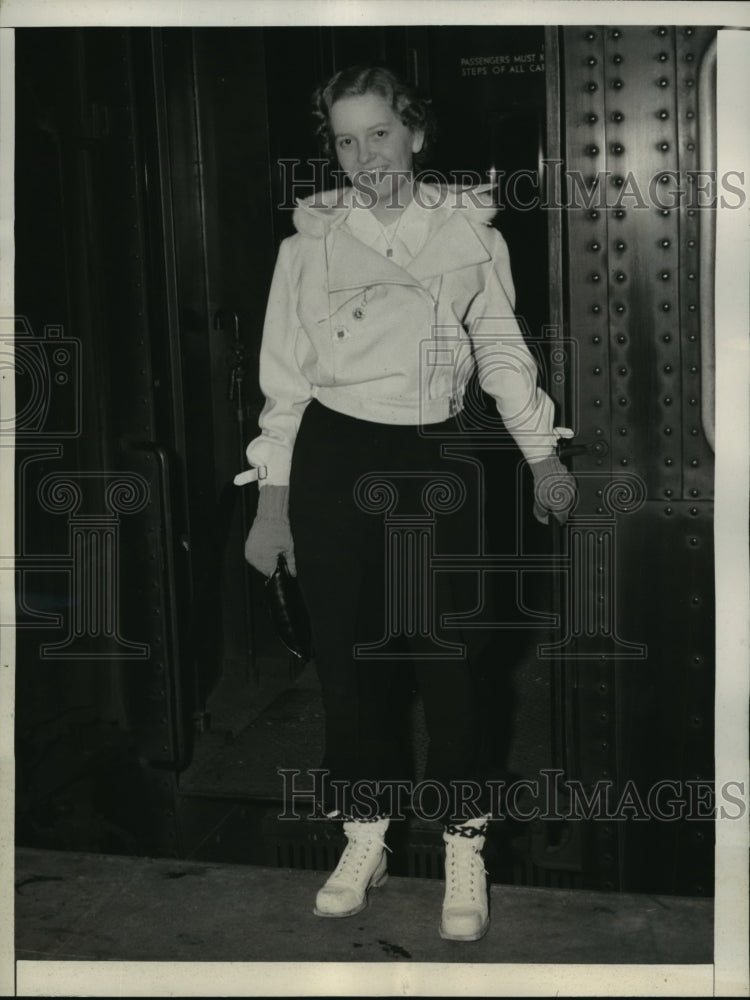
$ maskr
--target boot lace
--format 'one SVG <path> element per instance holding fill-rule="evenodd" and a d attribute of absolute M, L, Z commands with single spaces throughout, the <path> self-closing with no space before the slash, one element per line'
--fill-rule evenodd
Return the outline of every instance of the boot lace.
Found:
<path fill-rule="evenodd" d="M 383 837 L 364 824 L 366 828 L 361 830 L 347 823 L 345 827 L 347 842 L 338 864 L 329 881 L 341 881 L 358 883 L 366 877 L 363 869 L 372 861 L 373 851 L 381 849 L 391 852 Z"/>
<path fill-rule="evenodd" d="M 479 903 L 481 889 L 485 884 L 483 880 L 487 874 L 481 853 L 482 843 L 476 843 L 477 838 L 467 838 L 457 843 L 450 842 L 446 843 L 446 885 L 447 889 L 446 904 Z"/>

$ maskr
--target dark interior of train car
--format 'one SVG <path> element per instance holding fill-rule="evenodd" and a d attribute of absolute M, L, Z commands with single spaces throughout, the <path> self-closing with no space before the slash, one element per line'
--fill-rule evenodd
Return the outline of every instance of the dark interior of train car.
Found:
<path fill-rule="evenodd" d="M 566 527 L 504 517 L 509 488 L 530 501 L 532 484 L 483 390 L 473 387 L 476 422 L 468 447 L 484 477 L 487 565 L 471 564 L 485 599 L 471 623 L 491 662 L 494 778 L 517 789 L 515 813 L 490 827 L 485 862 L 492 886 L 706 899 L 713 895 L 714 832 L 709 812 L 699 813 L 714 775 L 713 437 L 710 303 L 701 268 L 712 259 L 710 223 L 675 180 L 713 165 L 712 124 L 698 113 L 711 105 L 715 27 L 460 26 L 456 27 L 36 28 L 16 31 L 16 461 L 17 497 L 16 840 L 23 849 L 322 872 L 334 867 L 342 838 L 335 823 L 307 816 L 304 793 L 295 823 L 281 818 L 322 757 L 323 711 L 314 661 L 302 662 L 281 644 L 268 614 L 262 576 L 243 560 L 243 544 L 255 514 L 258 490 L 234 485 L 263 406 L 258 367 L 265 308 L 279 243 L 293 232 L 290 200 L 326 186 L 328 168 L 310 119 L 310 94 L 335 71 L 356 63 L 385 62 L 430 96 L 440 126 L 428 169 L 442 177 L 497 179 L 497 227 L 509 245 L 519 320 L 544 386 L 575 436 L 560 454 L 578 481 L 578 504 Z M 393 832 L 390 872 L 407 880 L 443 879 L 440 825 L 413 814 Z M 419 692 L 407 670 L 409 747 L 415 777 L 423 771 L 427 739 Z M 591 817 L 602 788 L 621 811 Z M 567 813 L 573 788 L 589 817 Z"/>

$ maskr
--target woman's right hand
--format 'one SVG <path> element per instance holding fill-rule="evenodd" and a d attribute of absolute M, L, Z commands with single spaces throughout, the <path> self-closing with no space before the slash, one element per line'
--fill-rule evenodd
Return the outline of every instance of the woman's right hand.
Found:
<path fill-rule="evenodd" d="M 267 577 L 271 576 L 276 569 L 279 554 L 284 553 L 290 573 L 296 575 L 292 536 L 288 516 L 288 486 L 267 485 L 260 488 L 257 514 L 245 544 L 245 560 Z"/>

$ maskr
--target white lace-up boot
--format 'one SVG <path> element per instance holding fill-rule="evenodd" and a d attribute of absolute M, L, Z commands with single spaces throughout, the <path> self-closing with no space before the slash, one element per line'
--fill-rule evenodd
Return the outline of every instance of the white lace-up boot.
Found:
<path fill-rule="evenodd" d="M 343 827 L 347 842 L 337 867 L 317 894 L 314 914 L 325 917 L 347 917 L 360 912 L 367 905 L 367 893 L 370 888 L 382 885 L 388 879 L 385 850 L 390 850 L 385 843 L 384 837 L 389 824 L 388 817 L 371 821 L 345 821 Z"/>
<path fill-rule="evenodd" d="M 460 824 L 446 824 L 443 838 L 445 845 L 445 891 L 440 929 L 440 936 L 445 939 L 469 941 L 477 940 L 485 934 L 489 925 L 486 871 L 481 854 L 485 841 L 488 817 L 482 816 Z"/>

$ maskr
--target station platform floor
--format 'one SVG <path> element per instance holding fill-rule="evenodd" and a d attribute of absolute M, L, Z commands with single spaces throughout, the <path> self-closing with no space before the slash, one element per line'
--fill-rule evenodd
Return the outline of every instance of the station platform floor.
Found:
<path fill-rule="evenodd" d="M 30 963 L 50 963 L 59 969 L 67 962 L 184 963 L 433 963 L 447 969 L 457 964 L 500 966 L 534 965 L 661 966 L 694 966 L 698 979 L 713 962 L 713 903 L 710 899 L 491 885 L 491 927 L 483 940 L 469 943 L 442 941 L 437 933 L 444 885 L 438 879 L 393 877 L 381 888 L 371 891 L 369 906 L 357 916 L 341 920 L 317 918 L 312 911 L 315 893 L 325 878 L 325 873 L 245 865 L 205 863 L 17 848 L 15 880 L 16 961 L 20 973 L 33 967 Z M 483 995 L 506 995 L 499 979 L 495 990 Z M 690 995 L 690 988 L 664 995 Z M 311 980 L 298 994 L 310 994 Z"/>

